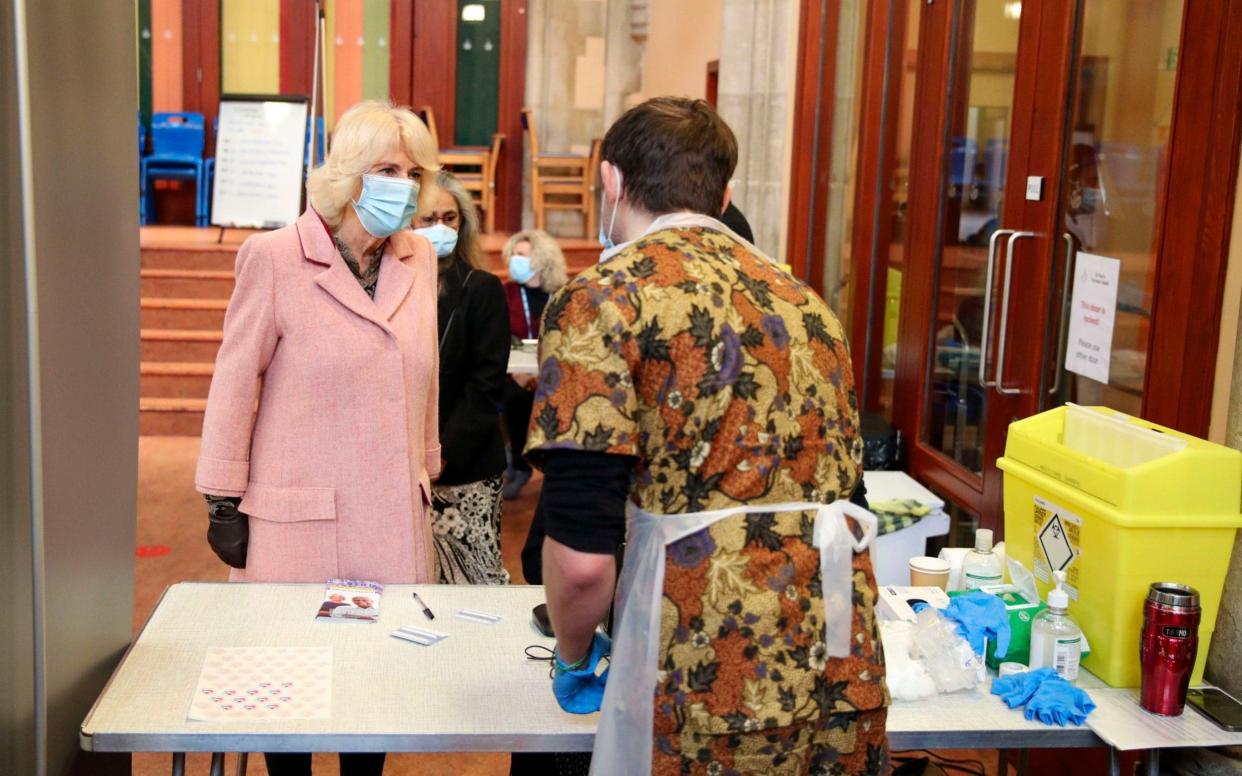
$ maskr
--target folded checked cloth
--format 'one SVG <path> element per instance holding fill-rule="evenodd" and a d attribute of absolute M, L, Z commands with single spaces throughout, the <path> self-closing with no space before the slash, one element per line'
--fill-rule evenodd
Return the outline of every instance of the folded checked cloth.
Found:
<path fill-rule="evenodd" d="M 884 535 L 898 531 L 916 524 L 921 518 L 927 515 L 932 511 L 933 507 L 913 499 L 890 499 L 890 500 L 870 502 L 868 508 L 877 516 L 878 528 L 877 535 Z"/>

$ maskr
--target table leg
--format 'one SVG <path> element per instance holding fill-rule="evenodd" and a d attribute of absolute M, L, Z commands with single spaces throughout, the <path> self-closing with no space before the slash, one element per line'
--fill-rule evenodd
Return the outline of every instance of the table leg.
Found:
<path fill-rule="evenodd" d="M 1146 750 L 1144 758 L 1145 764 L 1145 773 L 1149 776 L 1159 776 L 1160 772 L 1159 762 L 1160 758 L 1160 753 L 1158 749 Z"/>
<path fill-rule="evenodd" d="M 238 754 L 237 766 L 236 767 L 235 776 L 246 776 L 248 764 L 248 752 L 242 752 Z"/>
<path fill-rule="evenodd" d="M 1008 762 L 1008 755 L 1009 753 L 1007 749 L 998 749 L 997 773 L 1001 776 L 1008 776 L 1009 769 Z"/>
<path fill-rule="evenodd" d="M 210 776 L 224 776 L 225 762 L 225 754 L 220 752 L 212 753 L 212 757 L 210 769 Z"/>
<path fill-rule="evenodd" d="M 1029 758 L 1030 750 L 1025 748 L 1019 750 L 1019 762 L 1017 766 L 1017 772 L 1018 776 L 1027 776 L 1029 765 Z"/>
<path fill-rule="evenodd" d="M 184 776 L 185 772 L 185 752 L 174 752 L 172 758 L 172 776 Z"/>
<path fill-rule="evenodd" d="M 1115 747 L 1109 747 L 1109 772 L 1110 776 L 1121 776 L 1121 768 L 1119 752 Z"/>

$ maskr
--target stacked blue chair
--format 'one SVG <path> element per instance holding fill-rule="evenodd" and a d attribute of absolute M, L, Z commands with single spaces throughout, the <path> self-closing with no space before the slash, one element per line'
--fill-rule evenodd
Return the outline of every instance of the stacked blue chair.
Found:
<path fill-rule="evenodd" d="M 204 225 L 209 222 L 211 204 L 214 187 L 215 156 L 204 159 L 205 180 L 200 207 L 201 215 Z M 213 122 L 213 136 L 217 147 L 219 142 L 219 115 L 215 115 Z"/>
<path fill-rule="evenodd" d="M 159 179 L 192 180 L 195 184 L 196 204 L 196 226 L 206 226 L 207 217 L 205 184 L 206 178 L 206 166 L 202 155 L 205 143 L 204 119 L 201 113 L 157 113 L 152 117 L 151 130 L 152 153 L 142 158 L 140 164 L 140 174 L 142 189 L 142 224 L 152 223 L 154 212 L 153 181 Z"/>
<path fill-rule="evenodd" d="M 316 133 L 315 158 L 314 166 L 322 165 L 325 154 L 325 129 L 323 116 L 317 116 L 315 119 Z M 306 150 L 304 154 L 304 166 L 308 168 L 312 167 L 310 156 L 310 148 L 309 148 L 310 136 L 309 127 L 305 134 L 304 143 Z"/>
<path fill-rule="evenodd" d="M 138 156 L 140 160 L 140 164 L 146 152 L 147 131 L 145 123 L 143 122 L 141 112 L 138 112 Z M 139 204 L 140 214 L 140 218 L 145 223 L 143 217 L 145 206 L 145 185 L 140 174 L 140 199 Z"/>

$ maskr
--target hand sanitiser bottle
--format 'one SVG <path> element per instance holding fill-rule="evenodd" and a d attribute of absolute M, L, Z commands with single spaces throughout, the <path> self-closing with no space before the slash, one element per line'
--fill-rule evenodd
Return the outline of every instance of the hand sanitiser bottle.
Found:
<path fill-rule="evenodd" d="M 975 549 L 966 555 L 962 568 L 962 581 L 964 589 L 973 590 L 988 585 L 1003 584 L 1003 569 L 1001 559 L 993 550 L 993 531 L 981 528 L 976 531 L 975 542 Z"/>
<path fill-rule="evenodd" d="M 1082 645 L 1082 630 L 1068 615 L 1068 596 L 1063 586 L 1066 578 L 1065 571 L 1058 571 L 1054 574 L 1057 586 L 1047 594 L 1048 608 L 1037 616 L 1032 624 L 1030 659 L 1030 668 L 1051 667 L 1059 675 L 1071 682 L 1077 681 Z"/>

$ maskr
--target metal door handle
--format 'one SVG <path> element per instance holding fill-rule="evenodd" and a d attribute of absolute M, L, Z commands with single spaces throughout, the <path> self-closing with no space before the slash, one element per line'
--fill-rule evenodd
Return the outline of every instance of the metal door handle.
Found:
<path fill-rule="evenodd" d="M 990 236 L 986 264 L 986 271 L 984 293 L 984 303 L 978 372 L 978 379 L 981 387 L 986 388 L 995 386 L 996 382 L 990 382 L 986 379 L 989 336 L 991 325 L 991 301 L 997 243 L 1001 237 L 1013 234 L 1015 230 L 1007 229 L 998 229 Z M 969 347 L 968 341 L 965 345 Z"/>
<path fill-rule="evenodd" d="M 1067 348 L 1068 325 L 1071 312 L 1069 308 L 1071 301 L 1071 285 L 1073 269 L 1076 258 L 1076 249 L 1073 236 L 1067 232 L 1062 235 L 1066 245 L 1065 270 L 1061 301 L 1061 321 L 1059 333 L 1058 352 L 1055 368 L 1053 385 L 1047 393 L 1054 396 L 1060 388 L 1062 371 L 1064 371 Z"/>
<path fill-rule="evenodd" d="M 1026 231 L 1014 231 L 1007 244 L 1001 314 L 1000 329 L 998 335 L 997 362 L 995 387 L 998 393 L 1005 395 L 1016 395 L 1020 393 L 1020 388 L 1009 389 L 1004 387 L 1004 362 L 1006 346 L 1011 284 L 1011 273 L 1014 247 L 1022 238 L 1035 237 L 1037 233 Z"/>

